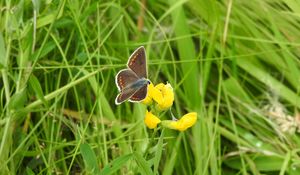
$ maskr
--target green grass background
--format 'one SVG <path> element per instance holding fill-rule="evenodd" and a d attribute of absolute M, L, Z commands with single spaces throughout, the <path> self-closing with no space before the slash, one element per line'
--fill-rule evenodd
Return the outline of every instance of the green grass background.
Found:
<path fill-rule="evenodd" d="M 298 110 L 300 106 L 299 88 L 300 76 L 300 2 L 296 0 L 226 0 L 222 1 L 206 0 L 145 0 L 81 1 L 73 0 L 51 1 L 1 0 L 0 5 L 0 145 L 0 174 L 175 174 L 179 175 L 188 174 L 223 174 L 227 175 L 240 174 L 286 174 L 293 175 L 300 174 L 300 160 L 299 155 L 300 141 L 298 132 L 300 128 Z M 145 46 L 147 54 L 149 79 L 155 84 L 169 82 L 174 87 L 175 101 L 171 111 L 179 118 L 187 112 L 197 111 L 198 117 L 196 125 L 184 132 L 174 131 L 160 128 L 154 131 L 147 129 L 143 122 L 146 108 L 143 104 L 126 103 L 116 106 L 114 100 L 118 92 L 114 80 L 116 73 L 126 66 L 127 59 L 134 50 L 141 45 Z M 163 119 L 171 119 L 167 113 Z"/>

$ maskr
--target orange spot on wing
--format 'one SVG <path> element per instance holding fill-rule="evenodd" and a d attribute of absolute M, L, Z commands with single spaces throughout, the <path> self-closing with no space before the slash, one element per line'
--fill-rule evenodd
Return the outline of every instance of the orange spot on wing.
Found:
<path fill-rule="evenodd" d="M 139 54 L 135 54 L 137 55 L 134 55 L 129 64 L 130 66 L 135 63 L 136 59 Z"/>
<path fill-rule="evenodd" d="M 118 81 L 121 88 L 121 90 L 124 86 L 124 82 L 122 77 L 120 77 Z"/>

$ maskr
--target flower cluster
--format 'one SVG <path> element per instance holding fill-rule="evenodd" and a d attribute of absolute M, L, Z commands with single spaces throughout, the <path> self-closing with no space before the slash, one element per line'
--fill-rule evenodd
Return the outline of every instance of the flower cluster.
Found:
<path fill-rule="evenodd" d="M 195 124 L 197 120 L 197 113 L 193 112 L 189 113 L 185 115 L 181 118 L 179 120 L 173 117 L 172 118 L 174 119 L 170 120 L 165 120 L 161 121 L 160 118 L 153 114 L 151 111 L 154 111 L 158 113 L 169 109 L 173 104 L 174 98 L 174 94 L 172 86 L 169 83 L 165 84 L 161 83 L 155 86 L 151 83 L 150 83 L 148 87 L 148 92 L 147 97 L 141 102 L 144 104 L 152 107 L 150 112 L 147 109 L 144 121 L 147 127 L 151 129 L 152 129 L 156 128 L 158 124 L 160 124 L 164 127 L 171 129 L 174 129 L 179 131 L 183 131 L 187 129 Z"/>
<path fill-rule="evenodd" d="M 150 83 L 148 87 L 148 92 L 147 97 L 141 102 L 147 105 L 152 105 L 154 100 L 156 103 L 156 108 L 161 111 L 168 109 L 172 106 L 174 99 L 174 94 L 172 86 L 168 83 L 166 85 L 162 83 L 159 84 L 155 86 L 151 83 Z"/>

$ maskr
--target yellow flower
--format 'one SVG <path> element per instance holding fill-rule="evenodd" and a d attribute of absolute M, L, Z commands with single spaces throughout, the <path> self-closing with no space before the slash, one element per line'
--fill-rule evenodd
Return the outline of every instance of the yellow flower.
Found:
<path fill-rule="evenodd" d="M 153 98 L 158 104 L 158 109 L 161 110 L 165 110 L 169 108 L 173 105 L 174 98 L 174 94 L 172 86 L 168 83 L 166 85 L 162 83 L 159 84 L 154 87 L 159 90 L 161 93 L 162 94 L 158 96 L 157 95 L 155 99 L 153 96 Z"/>
<path fill-rule="evenodd" d="M 186 114 L 180 119 L 176 121 L 170 120 L 168 120 L 162 121 L 162 125 L 168 128 L 177 130 L 182 131 L 184 131 L 192 126 L 196 123 L 197 119 L 197 114 L 196 112 L 192 112 L 187 114 Z"/>
<path fill-rule="evenodd" d="M 151 83 L 148 87 L 148 92 L 147 97 L 141 102 L 147 105 L 149 105 L 151 104 L 153 100 L 157 103 L 157 106 L 159 110 L 165 110 L 171 107 L 173 103 L 174 99 L 174 94 L 172 86 L 169 83 L 165 84 L 161 83 L 155 86 Z"/>
<path fill-rule="evenodd" d="M 142 101 L 143 104 L 148 105 L 152 104 L 153 100 L 152 101 L 152 96 L 153 96 L 155 92 L 155 88 L 153 84 L 151 82 L 148 86 L 148 90 L 146 98 Z"/>
<path fill-rule="evenodd" d="M 145 123 L 148 128 L 153 129 L 157 127 L 157 123 L 158 125 L 161 121 L 158 117 L 154 115 L 150 112 L 146 111 L 146 114 L 144 120 Z"/>

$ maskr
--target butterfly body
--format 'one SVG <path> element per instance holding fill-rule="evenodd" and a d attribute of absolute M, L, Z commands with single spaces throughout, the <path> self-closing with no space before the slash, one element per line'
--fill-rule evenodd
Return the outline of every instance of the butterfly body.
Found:
<path fill-rule="evenodd" d="M 124 91 L 128 89 L 140 89 L 138 88 L 145 86 L 143 85 L 148 85 L 149 84 L 149 80 L 145 78 L 141 78 L 143 79 L 138 79 L 138 80 L 130 84 L 126 87 L 125 86 Z"/>
<path fill-rule="evenodd" d="M 116 98 L 115 102 L 116 104 L 120 104 L 125 101 L 128 100 L 132 102 L 138 102 L 146 98 L 148 85 L 150 81 L 147 79 L 147 75 L 146 60 L 145 50 L 143 46 L 142 46 L 137 49 L 134 52 L 129 58 L 127 65 L 127 69 L 120 70 L 116 76 L 116 84 L 120 92 Z"/>

